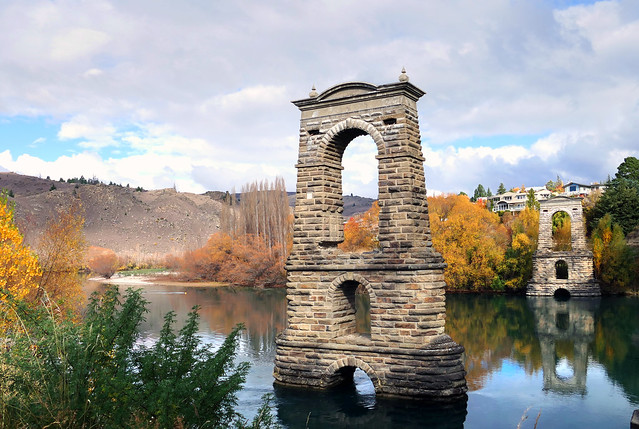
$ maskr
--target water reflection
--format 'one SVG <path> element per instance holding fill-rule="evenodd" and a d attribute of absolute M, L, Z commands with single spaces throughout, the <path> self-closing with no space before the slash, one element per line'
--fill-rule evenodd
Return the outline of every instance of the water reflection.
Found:
<path fill-rule="evenodd" d="M 466 348 L 465 362 L 470 393 L 468 401 L 444 406 L 407 401 L 395 401 L 375 396 L 373 387 L 365 374 L 357 372 L 352 385 L 326 391 L 315 391 L 273 387 L 274 338 L 284 329 L 286 314 L 285 291 L 223 288 L 212 289 L 180 287 L 144 286 L 144 296 L 150 303 L 146 321 L 142 329 L 147 341 L 152 341 L 160 330 L 165 312 L 176 311 L 179 326 L 193 305 L 201 305 L 200 336 L 214 348 L 237 323 L 245 322 L 238 360 L 251 362 L 251 368 L 245 387 L 239 395 L 239 412 L 250 418 L 259 406 L 264 393 L 275 393 L 276 414 L 285 428 L 309 427 L 432 427 L 436 428 L 487 427 L 515 427 L 526 408 L 543 409 L 539 428 L 567 427 L 583 421 L 582 427 L 599 427 L 627 426 L 632 409 L 639 408 L 639 298 L 572 299 L 560 303 L 551 298 L 532 298 L 503 296 L 447 295 L 446 332 Z"/>
<path fill-rule="evenodd" d="M 467 380 L 470 392 L 482 390 L 495 374 L 501 373 L 503 364 L 513 361 L 520 365 L 525 374 L 532 378 L 538 371 L 543 371 L 543 389 L 557 393 L 586 395 L 589 359 L 602 365 L 613 383 L 622 387 L 625 395 L 635 403 L 639 402 L 639 299 L 624 297 L 590 298 L 573 298 L 562 302 L 550 297 L 529 297 L 449 295 L 447 299 L 446 332 L 466 349 L 465 364 L 467 371 Z"/>
<path fill-rule="evenodd" d="M 382 398 L 375 399 L 372 383 L 368 392 L 356 389 L 357 379 L 353 385 L 344 385 L 325 391 L 316 391 L 287 387 L 275 386 L 276 399 L 284 406 L 278 407 L 278 417 L 286 428 L 392 428 L 396 427 L 407 428 L 422 428 L 427 427 L 447 429 L 463 428 L 467 411 L 467 400 L 450 403 L 426 403 L 417 401 L 397 400 Z"/>
<path fill-rule="evenodd" d="M 148 301 L 146 319 L 140 328 L 144 337 L 152 342 L 158 336 L 164 321 L 164 315 L 170 311 L 176 312 L 176 328 L 182 327 L 185 322 L 189 311 L 196 305 L 200 307 L 200 322 L 199 333 L 206 341 L 214 346 L 221 344 L 226 335 L 239 323 L 246 325 L 242 337 L 242 348 L 241 353 L 254 359 L 271 359 L 275 349 L 275 336 L 284 329 L 286 313 L 285 291 L 281 289 L 258 289 L 225 287 L 213 288 L 182 287 L 155 285 L 142 287 L 143 297 Z M 87 293 L 104 289 L 104 287 L 89 284 L 85 289 Z"/>
<path fill-rule="evenodd" d="M 526 374 L 531 375 L 541 368 L 540 344 L 535 333 L 535 322 L 533 314 L 527 306 L 525 297 L 465 295 L 448 295 L 446 305 L 446 332 L 458 343 L 465 347 L 465 365 L 467 373 L 466 379 L 470 391 L 481 390 L 492 374 L 501 370 L 504 362 L 509 359 L 513 359 L 522 365 Z"/>
<path fill-rule="evenodd" d="M 532 309 L 536 322 L 536 331 L 540 342 L 543 377 L 543 390 L 564 394 L 586 394 L 586 381 L 588 361 L 588 346 L 594 339 L 595 332 L 594 325 L 595 312 L 600 306 L 600 298 L 574 298 L 564 301 L 548 297 L 527 297 L 528 306 Z"/>

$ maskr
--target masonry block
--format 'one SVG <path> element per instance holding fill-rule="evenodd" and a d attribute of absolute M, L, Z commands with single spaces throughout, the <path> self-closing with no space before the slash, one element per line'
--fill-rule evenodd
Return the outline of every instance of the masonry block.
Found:
<path fill-rule="evenodd" d="M 377 393 L 381 395 L 436 399 L 453 399 L 464 397 L 467 389 L 462 358 L 463 348 L 444 333 L 445 304 L 443 272 L 446 265 L 442 257 L 432 248 L 416 102 L 425 93 L 407 81 L 379 86 L 356 82 L 338 85 L 312 97 L 293 102 L 301 111 L 298 176 L 292 251 L 287 262 L 288 326 L 278 338 L 274 375 L 277 384 L 326 388 L 351 379 L 355 367 L 364 370 L 373 381 Z M 380 218 L 379 227 L 380 250 L 358 254 L 344 253 L 337 246 L 343 239 L 342 158 L 345 149 L 354 138 L 366 134 L 371 136 L 378 148 Z M 355 293 L 366 293 L 370 299 L 370 332 L 359 332 L 356 323 Z"/>

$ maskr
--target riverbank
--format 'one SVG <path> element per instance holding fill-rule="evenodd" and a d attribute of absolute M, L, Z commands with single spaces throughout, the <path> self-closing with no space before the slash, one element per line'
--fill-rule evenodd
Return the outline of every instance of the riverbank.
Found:
<path fill-rule="evenodd" d="M 226 283 L 207 281 L 188 281 L 180 280 L 175 277 L 176 273 L 167 271 L 153 274 L 125 274 L 127 275 L 116 274 L 108 279 L 104 277 L 91 277 L 87 280 L 103 284 L 114 284 L 129 286 L 146 286 L 151 285 L 174 286 L 204 287 L 209 288 L 215 287 L 230 286 L 230 284 Z"/>

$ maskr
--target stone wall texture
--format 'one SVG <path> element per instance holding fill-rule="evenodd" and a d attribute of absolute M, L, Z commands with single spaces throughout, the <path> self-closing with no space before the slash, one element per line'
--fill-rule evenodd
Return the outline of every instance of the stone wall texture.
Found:
<path fill-rule="evenodd" d="M 533 257 L 533 271 L 532 278 L 527 287 L 527 295 L 553 295 L 558 289 L 563 289 L 569 292 L 571 296 L 600 296 L 600 288 L 594 276 L 593 261 L 592 253 L 586 248 L 585 232 L 581 199 L 559 196 L 540 202 L 540 212 L 538 248 Z M 553 251 L 552 226 L 552 216 L 558 212 L 566 212 L 571 218 L 571 251 Z M 563 263 L 567 264 L 567 278 L 558 278 L 557 265 Z"/>
<path fill-rule="evenodd" d="M 464 349 L 445 334 L 444 258 L 432 248 L 416 102 L 425 93 L 407 81 L 378 86 L 358 82 L 338 85 L 310 98 L 294 102 L 301 111 L 300 137 L 293 245 L 287 265 L 288 326 L 278 338 L 274 375 L 276 383 L 321 388 L 333 386 L 351 378 L 354 370 L 358 367 L 368 374 L 380 395 L 441 399 L 463 397 L 466 391 L 465 374 L 461 357 Z M 347 146 L 356 136 L 370 135 L 377 146 L 379 193 L 379 234 L 380 250 L 361 254 L 342 252 L 337 246 L 343 239 L 342 156 Z M 358 333 L 355 322 L 355 290 L 365 290 L 370 299 L 370 334 Z"/>

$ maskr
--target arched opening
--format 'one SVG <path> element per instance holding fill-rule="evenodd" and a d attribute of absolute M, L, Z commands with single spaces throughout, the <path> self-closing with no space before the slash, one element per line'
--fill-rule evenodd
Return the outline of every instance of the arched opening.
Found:
<path fill-rule="evenodd" d="M 567 357 L 561 357 L 556 363 L 555 370 L 556 376 L 559 380 L 563 381 L 567 381 L 571 379 L 575 376 L 574 368 L 571 364 Z"/>
<path fill-rule="evenodd" d="M 370 337 L 371 328 L 370 311 L 370 296 L 364 286 L 355 281 L 347 281 L 335 290 L 335 294 L 333 300 L 333 317 L 337 324 L 336 331 L 338 336 L 357 334 Z"/>
<path fill-rule="evenodd" d="M 552 215 L 552 233 L 553 251 L 572 251 L 571 234 L 571 219 L 569 214 L 564 211 L 558 211 Z"/>
<path fill-rule="evenodd" d="M 555 341 L 555 374 L 557 378 L 562 381 L 567 381 L 573 378 L 575 375 L 574 361 L 575 362 L 574 344 L 573 340 L 563 339 Z"/>
<path fill-rule="evenodd" d="M 569 278 L 568 268 L 568 264 L 563 260 L 558 260 L 555 264 L 555 278 L 565 280 Z"/>
<path fill-rule="evenodd" d="M 566 289 L 562 288 L 558 288 L 554 293 L 554 298 L 559 301 L 565 301 L 569 299 L 570 297 L 570 292 Z"/>
<path fill-rule="evenodd" d="M 340 399 L 341 406 L 352 410 L 363 409 L 371 410 L 375 408 L 376 404 L 376 394 L 373 382 L 365 371 L 355 366 L 346 366 L 337 370 L 335 374 L 339 376 L 341 382 L 334 387 L 332 394 Z"/>
<path fill-rule="evenodd" d="M 353 138 L 347 145 L 342 156 L 342 165 L 344 169 L 342 173 L 344 231 L 344 241 L 338 246 L 342 250 L 348 252 L 364 252 L 379 249 L 379 207 L 376 202 L 378 197 L 378 164 L 376 159 L 377 147 L 371 136 L 367 134 Z"/>
<path fill-rule="evenodd" d="M 378 199 L 378 164 L 375 157 L 378 153 L 377 146 L 370 135 L 366 134 L 353 138 L 347 145 L 342 156 L 342 165 L 344 169 L 342 173 L 343 193 L 346 196 L 355 195 L 368 198 Z"/>

